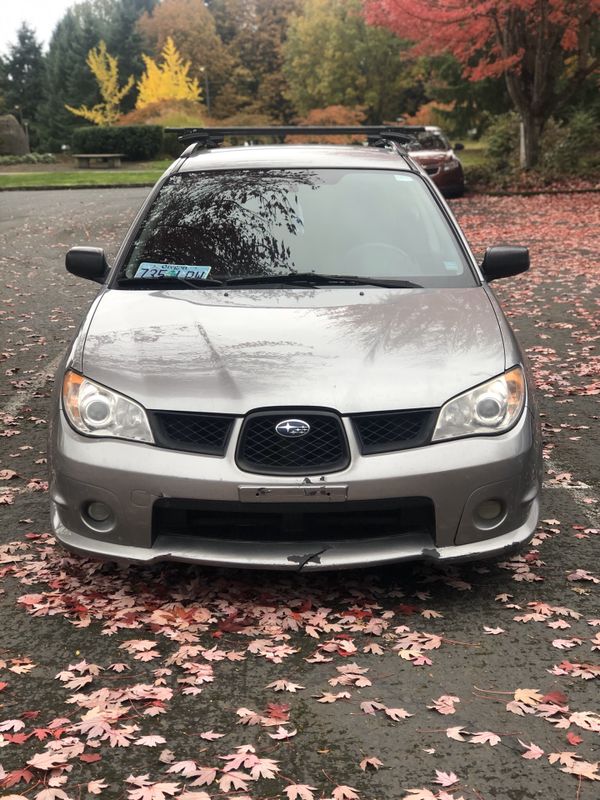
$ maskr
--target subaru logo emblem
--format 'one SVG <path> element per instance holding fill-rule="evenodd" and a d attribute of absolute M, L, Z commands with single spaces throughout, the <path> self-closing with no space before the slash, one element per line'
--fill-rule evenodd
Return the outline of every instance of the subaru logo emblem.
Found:
<path fill-rule="evenodd" d="M 286 438 L 295 438 L 303 436 L 310 432 L 310 426 L 306 421 L 298 419 L 287 419 L 278 423 L 275 427 L 276 434 Z"/>

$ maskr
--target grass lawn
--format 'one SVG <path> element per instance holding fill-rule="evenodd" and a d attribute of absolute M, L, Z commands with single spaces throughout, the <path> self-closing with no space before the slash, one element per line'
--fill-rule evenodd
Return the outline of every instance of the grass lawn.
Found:
<path fill-rule="evenodd" d="M 166 167 L 160 165 L 155 168 L 142 170 L 91 170 L 32 172 L 22 172 L 0 173 L 0 189 L 6 188 L 57 187 L 92 187 L 100 185 L 118 186 L 123 185 L 146 185 L 155 183 Z"/>
<path fill-rule="evenodd" d="M 468 142 L 465 142 L 465 149 L 456 153 L 457 155 L 465 167 L 478 166 L 484 163 L 486 155 L 486 145 L 484 141 L 472 141 Z"/>

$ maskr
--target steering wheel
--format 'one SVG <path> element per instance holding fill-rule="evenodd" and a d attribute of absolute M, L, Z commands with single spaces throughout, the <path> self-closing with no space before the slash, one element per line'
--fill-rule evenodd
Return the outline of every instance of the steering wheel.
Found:
<path fill-rule="evenodd" d="M 401 277 L 405 275 L 417 275 L 420 271 L 414 257 L 399 247 L 391 244 L 379 242 L 362 242 L 346 251 L 341 258 L 345 273 L 369 276 Z"/>

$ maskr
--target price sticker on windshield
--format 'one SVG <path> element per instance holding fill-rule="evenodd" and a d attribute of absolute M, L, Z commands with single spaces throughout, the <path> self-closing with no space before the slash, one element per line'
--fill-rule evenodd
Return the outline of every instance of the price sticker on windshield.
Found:
<path fill-rule="evenodd" d="M 211 270 L 211 266 L 168 264 L 149 262 L 142 262 L 133 277 L 136 278 L 163 278 L 202 279 L 207 277 Z"/>

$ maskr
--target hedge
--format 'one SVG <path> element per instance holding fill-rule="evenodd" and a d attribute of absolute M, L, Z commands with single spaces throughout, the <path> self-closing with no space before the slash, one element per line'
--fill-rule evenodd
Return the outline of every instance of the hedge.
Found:
<path fill-rule="evenodd" d="M 89 126 L 76 128 L 73 133 L 71 144 L 73 153 L 123 153 L 128 160 L 151 160 L 157 157 L 161 151 L 163 140 L 163 131 L 160 126 L 140 125 L 138 126 Z"/>
<path fill-rule="evenodd" d="M 20 156 L 8 155 L 4 155 L 0 156 L 0 165 L 35 164 L 39 164 L 56 163 L 56 159 L 54 155 L 50 153 L 35 153 L 35 152 Z"/>

